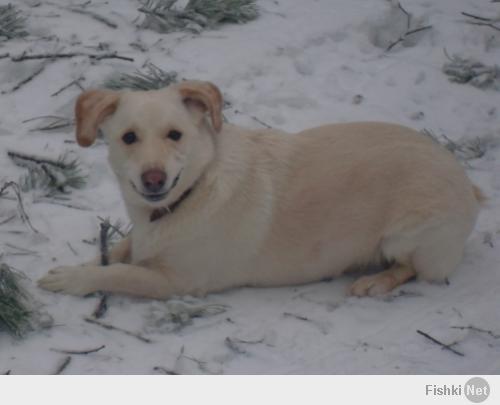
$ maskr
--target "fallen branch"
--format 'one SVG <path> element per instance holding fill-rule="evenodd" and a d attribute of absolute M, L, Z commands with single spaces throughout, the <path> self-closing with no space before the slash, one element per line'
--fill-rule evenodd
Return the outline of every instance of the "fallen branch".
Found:
<path fill-rule="evenodd" d="M 457 343 L 447 344 L 443 343 L 426 333 L 420 330 L 415 331 L 421 335 L 438 345 L 447 350 L 459 356 L 464 357 L 464 353 L 460 352 L 456 350 L 451 347 L 453 345 Z"/>
<path fill-rule="evenodd" d="M 58 349 L 52 348 L 49 350 L 59 353 L 67 354 L 72 355 L 87 355 L 93 353 L 95 353 L 105 348 L 107 346 L 103 345 L 102 345 L 98 347 L 93 349 L 79 350 L 74 350 Z"/>
<path fill-rule="evenodd" d="M 58 367 L 54 373 L 54 375 L 59 375 L 67 368 L 70 363 L 72 359 L 71 356 L 66 356 L 68 357 L 65 357 Z"/>
<path fill-rule="evenodd" d="M 151 343 L 154 342 L 150 339 L 145 337 L 140 334 L 123 329 L 110 324 L 99 321 L 93 318 L 87 317 L 85 317 L 84 320 L 89 323 L 96 325 L 108 330 L 112 330 L 120 332 L 124 334 L 135 338 L 145 343 Z"/>
<path fill-rule="evenodd" d="M 91 59 L 97 60 L 110 59 L 118 59 L 127 61 L 134 62 L 134 58 L 122 56 L 114 52 L 115 53 L 99 54 L 90 54 L 82 52 L 70 52 L 68 53 L 57 53 L 37 54 L 33 54 L 29 55 L 24 53 L 20 55 L 11 57 L 11 61 L 16 62 L 20 62 L 28 60 L 51 59 L 65 59 L 82 56 L 87 57 Z"/>

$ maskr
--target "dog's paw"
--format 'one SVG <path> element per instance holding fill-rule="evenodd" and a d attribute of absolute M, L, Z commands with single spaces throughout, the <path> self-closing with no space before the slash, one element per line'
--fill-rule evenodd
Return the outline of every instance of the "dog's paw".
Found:
<path fill-rule="evenodd" d="M 355 281 L 352 285 L 350 289 L 350 294 L 356 296 L 360 297 L 367 296 L 374 296 L 386 294 L 399 285 L 399 284 L 393 275 L 389 273 L 382 272 L 382 273 L 372 275 L 364 276 Z"/>
<path fill-rule="evenodd" d="M 92 285 L 91 275 L 86 267 L 82 266 L 61 266 L 51 270 L 37 282 L 40 288 L 54 292 L 59 292 L 72 295 L 83 296 L 95 291 Z"/>

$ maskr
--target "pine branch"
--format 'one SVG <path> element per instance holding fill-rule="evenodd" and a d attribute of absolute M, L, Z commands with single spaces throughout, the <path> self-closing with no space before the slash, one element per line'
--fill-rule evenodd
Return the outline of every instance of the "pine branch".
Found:
<path fill-rule="evenodd" d="M 111 76 L 103 83 L 104 87 L 114 90 L 126 89 L 137 90 L 151 90 L 160 89 L 173 83 L 177 82 L 177 73 L 173 71 L 168 72 L 151 63 L 148 63 L 143 71 L 139 71 L 139 70 L 132 74 L 119 73 Z"/>
<path fill-rule="evenodd" d="M 75 122 L 73 118 L 69 118 L 58 116 L 52 116 L 43 116 L 37 117 L 22 121 L 22 123 L 25 123 L 36 120 L 43 119 L 48 121 L 47 123 L 29 130 L 30 132 L 39 131 L 52 131 L 64 128 L 73 127 Z"/>
<path fill-rule="evenodd" d="M 437 143 L 441 145 L 456 156 L 460 161 L 467 162 L 470 160 L 482 158 L 490 148 L 498 146 L 500 144 L 500 140 L 492 136 L 479 136 L 472 138 L 468 138 L 456 141 L 453 140 L 444 134 L 438 135 L 427 129 L 423 129 L 422 133 L 430 138 Z"/>
<path fill-rule="evenodd" d="M 44 191 L 45 196 L 51 196 L 62 193 L 67 195 L 70 189 L 80 189 L 85 186 L 87 178 L 82 172 L 81 165 L 77 158 L 70 159 L 67 154 L 63 154 L 56 160 L 25 154 L 20 152 L 8 151 L 7 153 L 16 165 L 28 169 L 29 173 L 21 178 L 20 185 L 22 190 L 26 192 L 30 190 L 37 189 Z"/>
<path fill-rule="evenodd" d="M 29 34 L 25 30 L 25 23 L 27 18 L 22 15 L 21 11 L 11 4 L 9 4 L 4 6 L 0 6 L 0 38 L 4 38 L 7 40 L 24 37 Z"/>
<path fill-rule="evenodd" d="M 442 71 L 449 76 L 450 81 L 463 84 L 467 83 L 481 89 L 486 89 L 490 88 L 494 90 L 500 91 L 500 66 L 496 65 L 488 66 L 476 60 L 463 58 L 457 55 L 449 56 L 445 49 L 445 54 L 449 61 L 443 65 Z"/>
<path fill-rule="evenodd" d="M 19 338 L 23 336 L 30 328 L 30 322 L 31 312 L 28 308 L 26 303 L 27 297 L 26 293 L 19 284 L 19 280 L 20 276 L 12 271 L 6 264 L 2 263 L 0 266 L 0 331 L 6 331 L 12 335 Z"/>
<path fill-rule="evenodd" d="M 154 30 L 158 32 L 165 33 L 177 31 L 184 31 L 198 33 L 207 28 L 215 28 L 221 24 L 230 23 L 245 23 L 255 19 L 259 16 L 259 12 L 254 0 L 190 0 L 182 10 L 177 6 L 177 0 L 144 0 L 138 11 L 146 15 L 140 27 Z"/>

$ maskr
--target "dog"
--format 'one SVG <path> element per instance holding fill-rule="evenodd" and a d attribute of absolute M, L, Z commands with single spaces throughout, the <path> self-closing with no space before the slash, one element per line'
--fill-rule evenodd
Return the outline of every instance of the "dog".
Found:
<path fill-rule="evenodd" d="M 116 91 L 96 89 L 83 92 L 76 101 L 76 138 L 79 145 L 87 147 L 94 143 L 99 127 L 109 142 L 109 161 L 118 181 L 134 230 L 109 252 L 110 265 L 103 267 L 98 259 L 84 265 L 56 267 L 39 280 L 39 286 L 47 290 L 77 295 L 85 295 L 98 291 L 159 299 L 182 295 L 202 295 L 242 286 L 264 287 L 287 286 L 314 282 L 340 275 L 350 269 L 384 261 L 392 264 L 381 272 L 362 276 L 351 285 L 350 293 L 356 296 L 371 296 L 386 293 L 413 278 L 431 281 L 444 281 L 460 263 L 465 243 L 474 226 L 482 197 L 452 154 L 429 138 L 407 127 L 389 123 L 367 122 L 332 124 L 290 134 L 274 130 L 250 130 L 223 122 L 221 92 L 213 83 L 199 81 L 186 81 L 155 91 Z"/>

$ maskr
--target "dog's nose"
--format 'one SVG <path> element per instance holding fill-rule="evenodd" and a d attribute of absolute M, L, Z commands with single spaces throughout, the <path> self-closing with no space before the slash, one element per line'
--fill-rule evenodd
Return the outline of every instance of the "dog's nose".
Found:
<path fill-rule="evenodd" d="M 163 170 L 155 169 L 151 169 L 144 172 L 141 176 L 142 183 L 145 190 L 152 193 L 156 193 L 160 191 L 164 186 L 166 182 L 167 175 Z"/>

